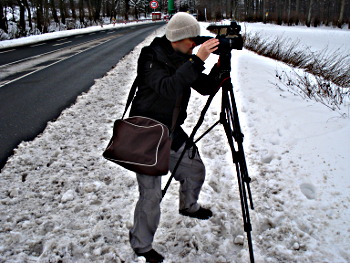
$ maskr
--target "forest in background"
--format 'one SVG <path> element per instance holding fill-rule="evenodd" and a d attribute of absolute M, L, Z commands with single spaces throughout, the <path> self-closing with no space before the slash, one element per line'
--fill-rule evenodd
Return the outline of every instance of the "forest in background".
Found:
<path fill-rule="evenodd" d="M 0 0 L 0 40 L 16 38 L 56 31 L 86 27 L 106 23 L 131 21 L 151 18 L 152 9 L 149 4 L 151 0 Z M 350 0 L 225 0 L 174 0 L 175 11 L 184 11 L 195 15 L 199 21 L 218 21 L 224 19 L 233 19 L 239 21 L 274 23 L 280 25 L 303 25 L 316 27 L 322 25 L 343 28 L 350 28 Z M 167 14 L 168 9 L 168 0 L 158 0 L 160 6 L 155 10 Z"/>
<path fill-rule="evenodd" d="M 200 0 L 196 9 L 199 11 L 199 19 L 204 19 L 206 14 L 208 20 L 215 20 L 225 18 L 233 18 L 239 21 L 271 23 L 293 25 L 303 25 L 316 27 L 321 25 L 343 27 L 346 23 L 349 27 L 350 9 L 350 0 L 221 0 L 217 1 L 207 0 Z M 207 14 L 204 13 L 207 8 Z"/>

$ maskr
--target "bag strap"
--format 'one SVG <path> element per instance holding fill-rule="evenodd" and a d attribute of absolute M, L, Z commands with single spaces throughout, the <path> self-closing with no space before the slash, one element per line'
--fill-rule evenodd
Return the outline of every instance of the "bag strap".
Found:
<path fill-rule="evenodd" d="M 124 119 L 124 117 L 133 99 L 135 95 L 139 80 L 139 76 L 137 74 L 137 77 L 136 77 L 130 90 L 129 93 L 127 101 L 124 112 L 122 116 L 122 119 Z"/>
<path fill-rule="evenodd" d="M 173 111 L 172 122 L 171 131 L 170 129 L 170 134 L 174 132 L 177 122 L 178 117 L 181 110 L 182 98 L 182 96 L 181 96 L 177 98 L 175 107 Z M 122 119 L 124 119 L 124 117 L 135 95 L 138 85 L 139 80 L 139 76 L 137 75 L 136 79 L 135 79 L 131 88 L 129 92 L 128 98 L 126 104 L 124 112 L 122 116 Z"/>

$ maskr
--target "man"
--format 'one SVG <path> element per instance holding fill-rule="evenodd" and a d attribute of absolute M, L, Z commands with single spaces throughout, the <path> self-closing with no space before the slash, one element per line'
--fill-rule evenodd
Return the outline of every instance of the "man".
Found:
<path fill-rule="evenodd" d="M 170 161 L 170 172 L 173 170 L 184 148 L 185 143 L 188 137 L 181 127 L 187 115 L 186 111 L 192 87 L 203 95 L 209 95 L 216 91 L 218 84 L 216 77 L 218 73 L 218 68 L 214 66 L 209 75 L 203 74 L 205 60 L 216 50 L 219 43 L 218 39 L 211 39 L 202 44 L 196 55 L 192 54 L 195 43 L 194 38 L 200 35 L 200 26 L 196 19 L 189 14 L 180 12 L 174 15 L 167 25 L 165 36 L 154 39 L 150 46 L 143 48 L 138 61 L 137 77 L 138 89 L 130 111 L 130 116 L 143 116 L 155 119 L 170 127 L 172 126 L 174 109 L 177 103 L 181 102 L 180 112 L 178 115 L 172 141 Z M 162 198 L 161 185 L 161 176 L 152 176 L 137 174 L 140 196 L 135 209 L 134 220 L 134 225 L 130 232 L 130 242 L 133 249 L 138 256 L 144 256 L 147 262 L 163 262 L 164 257 L 152 248 L 153 239 L 160 220 L 160 203 Z M 197 202 L 201 188 L 205 178 L 205 167 L 195 147 L 195 155 L 191 156 L 193 149 L 189 149 L 183 158 L 175 174 L 175 179 L 180 182 L 179 201 L 179 211 L 182 215 L 205 220 L 212 216 L 212 212 L 208 209 L 201 207 Z"/>

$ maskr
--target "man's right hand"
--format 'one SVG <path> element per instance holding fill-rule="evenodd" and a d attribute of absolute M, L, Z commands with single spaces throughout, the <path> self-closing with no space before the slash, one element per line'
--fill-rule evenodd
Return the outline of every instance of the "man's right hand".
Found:
<path fill-rule="evenodd" d="M 208 40 L 201 45 L 196 55 L 204 62 L 209 56 L 212 53 L 218 49 L 219 41 L 218 39 L 214 38 L 209 40 Z"/>

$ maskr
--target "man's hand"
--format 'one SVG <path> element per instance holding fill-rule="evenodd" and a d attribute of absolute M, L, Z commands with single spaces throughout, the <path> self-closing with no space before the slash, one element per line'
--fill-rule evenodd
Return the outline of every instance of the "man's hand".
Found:
<path fill-rule="evenodd" d="M 204 61 L 208 58 L 211 53 L 218 49 L 219 41 L 219 40 L 214 38 L 209 40 L 208 40 L 202 44 L 198 51 L 196 55 L 203 61 Z"/>

